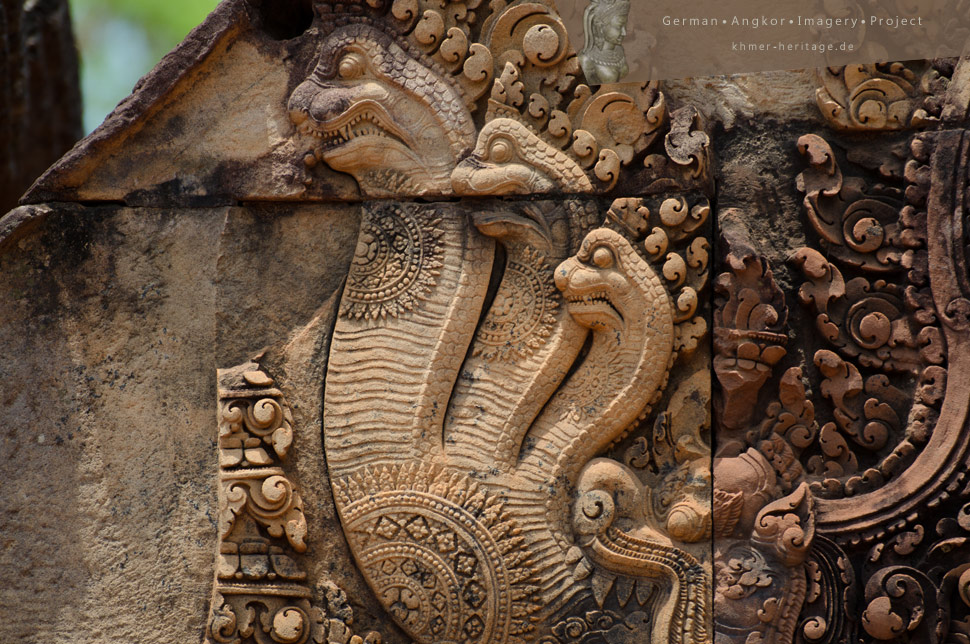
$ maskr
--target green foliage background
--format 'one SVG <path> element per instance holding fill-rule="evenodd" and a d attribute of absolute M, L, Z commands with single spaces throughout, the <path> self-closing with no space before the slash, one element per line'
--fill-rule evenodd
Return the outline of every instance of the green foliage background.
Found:
<path fill-rule="evenodd" d="M 86 134 L 99 125 L 116 104 L 130 93 L 135 83 L 214 9 L 219 0 L 69 0 L 81 62 L 81 80 L 84 105 L 84 125 Z"/>

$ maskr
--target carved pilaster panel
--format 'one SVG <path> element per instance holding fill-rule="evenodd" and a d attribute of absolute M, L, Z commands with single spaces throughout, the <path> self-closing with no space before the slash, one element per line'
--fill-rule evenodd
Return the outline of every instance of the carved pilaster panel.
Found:
<path fill-rule="evenodd" d="M 352 632 L 353 613 L 342 590 L 326 579 L 309 579 L 299 558 L 307 550 L 308 528 L 300 493 L 285 465 L 294 439 L 293 416 L 274 380 L 254 362 L 219 372 L 218 436 L 219 454 L 219 544 L 213 593 L 205 643 L 234 644 L 250 643 L 269 644 L 347 644 L 380 643 L 380 636 L 373 632 L 362 638 Z"/>

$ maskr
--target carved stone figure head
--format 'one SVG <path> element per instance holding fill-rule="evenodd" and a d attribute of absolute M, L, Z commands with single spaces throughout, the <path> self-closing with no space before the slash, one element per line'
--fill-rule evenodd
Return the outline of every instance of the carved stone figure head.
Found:
<path fill-rule="evenodd" d="M 626 35 L 626 27 L 628 20 L 629 4 L 622 2 L 616 2 L 611 5 L 611 9 L 608 12 L 604 11 L 604 16 L 597 30 L 602 36 L 607 43 L 613 46 L 620 46 Z"/>
<path fill-rule="evenodd" d="M 630 5 L 629 0 L 592 0 L 584 12 L 584 21 L 585 45 L 579 56 L 581 67 L 589 82 L 596 84 L 617 82 L 629 71 L 622 44 L 625 37 Z"/>
<path fill-rule="evenodd" d="M 563 293 L 569 312 L 579 324 L 591 329 L 624 328 L 627 316 L 634 315 L 627 302 L 628 295 L 632 289 L 627 264 L 635 255 L 629 245 L 624 244 L 618 234 L 602 229 L 588 236 L 578 254 L 562 263 L 555 273 L 556 284 Z"/>

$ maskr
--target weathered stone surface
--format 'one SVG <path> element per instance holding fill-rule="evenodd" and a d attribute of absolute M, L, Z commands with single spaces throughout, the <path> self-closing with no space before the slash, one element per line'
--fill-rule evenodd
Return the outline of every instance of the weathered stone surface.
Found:
<path fill-rule="evenodd" d="M 280 40 L 253 25 L 259 25 L 259 11 L 244 1 L 225 3 L 140 82 L 136 93 L 121 103 L 104 123 L 44 175 L 24 198 L 28 201 L 121 201 L 134 206 L 168 204 L 225 204 L 240 199 L 291 199 L 305 196 L 307 188 L 292 176 L 291 159 L 303 157 L 288 144 L 291 126 L 286 115 L 285 101 L 306 56 L 298 41 Z M 315 193 L 330 198 L 352 197 L 358 191 L 348 179 L 323 171 Z"/>
<path fill-rule="evenodd" d="M 737 74 L 729 76 L 701 78 L 675 79 L 664 81 L 663 90 L 673 105 L 687 104 L 695 105 L 707 121 L 721 124 L 728 131 L 739 125 L 755 125 L 768 122 L 796 122 L 822 119 L 814 102 L 816 86 L 816 70 L 799 70 L 795 71 L 774 71 L 755 74 Z M 768 158 L 774 155 L 764 155 Z"/>
<path fill-rule="evenodd" d="M 332 203 L 320 205 L 278 204 L 255 204 L 249 207 L 228 209 L 219 243 L 219 254 L 215 278 L 219 306 L 216 323 L 216 359 L 219 366 L 230 366 L 245 361 L 264 347 L 278 346 L 311 320 L 320 306 L 342 288 L 347 269 L 353 256 L 361 213 L 361 205 Z"/>
<path fill-rule="evenodd" d="M 205 277 L 215 272 L 218 235 L 225 210 L 146 211 L 109 207 L 59 206 L 28 207 L 12 213 L 33 219 L 19 229 L 6 232 L 2 244 L 3 308 L 0 314 L 3 396 L 2 532 L 0 605 L 4 614 L 0 640 L 32 642 L 120 641 L 165 642 L 198 639 L 205 625 L 217 518 L 214 437 L 210 432 L 215 381 L 212 370 L 215 347 L 215 288 Z"/>

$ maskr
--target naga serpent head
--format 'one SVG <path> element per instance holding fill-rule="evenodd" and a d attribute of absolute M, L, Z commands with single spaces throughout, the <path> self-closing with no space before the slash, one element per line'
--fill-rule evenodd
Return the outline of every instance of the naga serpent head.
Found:
<path fill-rule="evenodd" d="M 634 296 L 634 286 L 631 280 L 629 265 L 635 254 L 629 243 L 616 232 L 603 228 L 595 230 L 586 237 L 578 253 L 560 264 L 555 271 L 555 283 L 562 293 L 569 313 L 576 322 L 595 331 L 617 330 L 622 331 L 637 312 L 638 301 Z"/>
<path fill-rule="evenodd" d="M 456 167 L 452 176 L 452 181 L 455 193 L 463 195 L 516 194 L 546 193 L 558 189 L 570 192 L 581 192 L 593 190 L 590 181 L 578 164 L 566 154 L 539 137 L 525 125 L 511 118 L 498 118 L 488 122 L 482 129 L 472 154 Z"/>
<path fill-rule="evenodd" d="M 450 175 L 459 158 L 471 147 L 475 130 L 460 95 L 432 66 L 414 57 L 388 35 L 368 25 L 355 24 L 336 29 L 325 41 L 315 68 L 308 78 L 293 91 L 288 103 L 290 117 L 301 133 L 313 137 L 316 141 L 307 158 L 308 166 L 322 161 L 335 170 L 353 175 L 365 196 L 387 196 L 403 192 L 445 193 L 450 191 Z"/>

